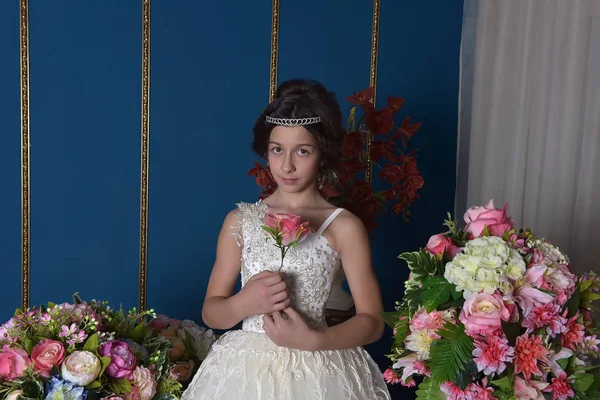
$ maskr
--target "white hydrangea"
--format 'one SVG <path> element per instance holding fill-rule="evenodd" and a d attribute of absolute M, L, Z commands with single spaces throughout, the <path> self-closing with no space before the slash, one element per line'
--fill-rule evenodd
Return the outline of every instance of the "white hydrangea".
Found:
<path fill-rule="evenodd" d="M 201 360 L 204 360 L 213 343 L 216 341 L 216 337 L 213 331 L 199 326 L 194 322 L 190 320 L 183 320 L 182 323 L 182 327 L 192 336 L 193 340 L 193 347 L 197 357 Z"/>
<path fill-rule="evenodd" d="M 521 256 L 516 250 L 510 248 L 502 238 L 491 236 L 478 238 L 468 242 L 464 248 L 462 253 L 457 255 L 452 261 L 446 264 L 444 277 L 450 282 L 457 286 L 457 290 L 462 291 L 464 298 L 469 298 L 482 291 L 491 294 L 504 284 L 507 277 L 513 280 L 518 280 L 523 276 L 526 269 L 526 265 Z"/>
<path fill-rule="evenodd" d="M 543 254 L 546 260 L 550 262 L 545 264 L 551 267 L 555 267 L 559 264 L 568 264 L 569 260 L 567 256 L 560 251 L 557 247 L 549 243 L 542 239 L 537 247 Z"/>

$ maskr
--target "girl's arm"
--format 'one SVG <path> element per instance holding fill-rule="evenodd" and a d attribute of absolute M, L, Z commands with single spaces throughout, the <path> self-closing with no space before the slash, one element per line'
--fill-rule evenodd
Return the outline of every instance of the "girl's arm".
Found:
<path fill-rule="evenodd" d="M 245 318 L 249 316 L 283 309 L 289 305 L 289 300 L 285 282 L 280 274 L 266 271 L 258 274 L 249 279 L 240 292 L 234 295 L 235 286 L 239 276 L 241 260 L 241 251 L 233 234 L 237 230 L 231 226 L 239 226 L 235 211 L 231 211 L 225 219 L 218 238 L 216 260 L 209 281 L 202 312 L 202 318 L 204 323 L 211 328 L 224 330 L 232 328 Z"/>
<path fill-rule="evenodd" d="M 380 290 L 371 262 L 371 249 L 367 233 L 361 219 L 346 211 L 337 218 L 343 217 L 342 224 L 332 224 L 329 229 L 334 228 L 335 243 L 341 258 L 342 264 L 356 307 L 356 315 L 341 324 L 331 327 L 321 332 L 314 332 L 310 339 L 312 342 L 311 347 L 315 350 L 332 350 L 350 348 L 365 345 L 378 340 L 382 336 L 384 329 L 384 321 L 380 313 L 383 309 Z"/>

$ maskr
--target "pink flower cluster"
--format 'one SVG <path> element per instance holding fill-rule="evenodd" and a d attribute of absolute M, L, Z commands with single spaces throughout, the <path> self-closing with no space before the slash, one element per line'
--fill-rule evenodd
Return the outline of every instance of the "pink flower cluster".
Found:
<path fill-rule="evenodd" d="M 600 278 L 593 273 L 578 277 L 571 272 L 568 258 L 552 243 L 535 237 L 529 230 L 515 230 L 513 219 L 507 215 L 507 206 L 497 210 L 492 200 L 484 206 L 471 208 L 464 214 L 465 230 L 458 230 L 452 221 L 446 221 L 450 231 L 431 236 L 424 249 L 432 255 L 428 262 L 437 262 L 440 267 L 436 274 L 414 273 L 413 264 L 423 257 L 421 252 L 413 252 L 413 258 L 405 258 L 412 270 L 406 285 L 407 290 L 417 290 L 422 303 L 418 309 L 414 309 L 415 295 L 397 307 L 398 322 L 391 323 L 395 336 L 406 333 L 406 315 L 413 316 L 408 321 L 408 333 L 395 341 L 392 367 L 385 370 L 384 377 L 388 383 L 415 387 L 418 374 L 426 381 L 442 363 L 433 359 L 436 355 L 430 351 L 438 340 L 447 340 L 442 328 L 449 322 L 462 330 L 462 337 L 470 347 L 474 367 L 469 367 L 470 384 L 460 387 L 450 380 L 439 387 L 449 400 L 494 399 L 514 396 L 517 400 L 540 399 L 550 392 L 554 400 L 564 400 L 578 396 L 585 398 L 587 390 L 593 391 L 589 357 L 599 353 L 600 341 L 593 330 L 591 301 L 600 300 Z M 430 292 L 448 290 L 457 292 L 444 295 Z M 585 379 L 584 383 L 576 385 L 577 379 Z"/>

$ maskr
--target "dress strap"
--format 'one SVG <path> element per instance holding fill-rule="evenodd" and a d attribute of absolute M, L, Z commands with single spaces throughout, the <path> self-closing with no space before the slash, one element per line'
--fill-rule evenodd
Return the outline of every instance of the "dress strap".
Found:
<path fill-rule="evenodd" d="M 322 235 L 324 232 L 337 216 L 343 211 L 344 211 L 344 208 L 338 208 L 329 216 L 321 226 L 316 233 L 318 235 Z"/>

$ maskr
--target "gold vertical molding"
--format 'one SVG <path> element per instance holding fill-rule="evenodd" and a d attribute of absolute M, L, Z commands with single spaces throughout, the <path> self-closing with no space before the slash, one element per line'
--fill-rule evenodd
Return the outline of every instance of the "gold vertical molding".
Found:
<path fill-rule="evenodd" d="M 22 192 L 22 263 L 21 306 L 23 310 L 28 309 L 30 302 L 30 167 L 30 124 L 29 89 L 29 47 L 28 14 L 28 0 L 20 0 L 20 78 L 21 100 L 21 174 L 22 178 L 21 182 Z"/>
<path fill-rule="evenodd" d="M 279 18 L 280 0 L 272 0 L 272 21 L 271 44 L 270 67 L 270 90 L 269 103 L 273 100 L 275 93 L 277 85 L 278 57 L 278 46 L 279 24 Z"/>
<path fill-rule="evenodd" d="M 373 3 L 372 39 L 371 52 L 370 75 L 370 86 L 373 87 L 373 95 L 372 100 L 374 106 L 376 102 L 377 70 L 379 29 L 380 17 L 380 0 L 374 0 Z M 370 184 L 372 183 L 372 174 L 371 151 L 373 136 L 370 132 L 367 137 L 366 156 L 367 166 L 365 172 L 365 181 Z"/>
<path fill-rule="evenodd" d="M 142 311 L 146 310 L 147 302 L 147 269 L 148 217 L 148 180 L 149 158 L 148 154 L 149 144 L 149 115 L 150 75 L 150 0 L 142 0 L 142 80 L 141 135 L 141 179 L 140 202 L 140 243 L 139 286 L 139 307 Z"/>

